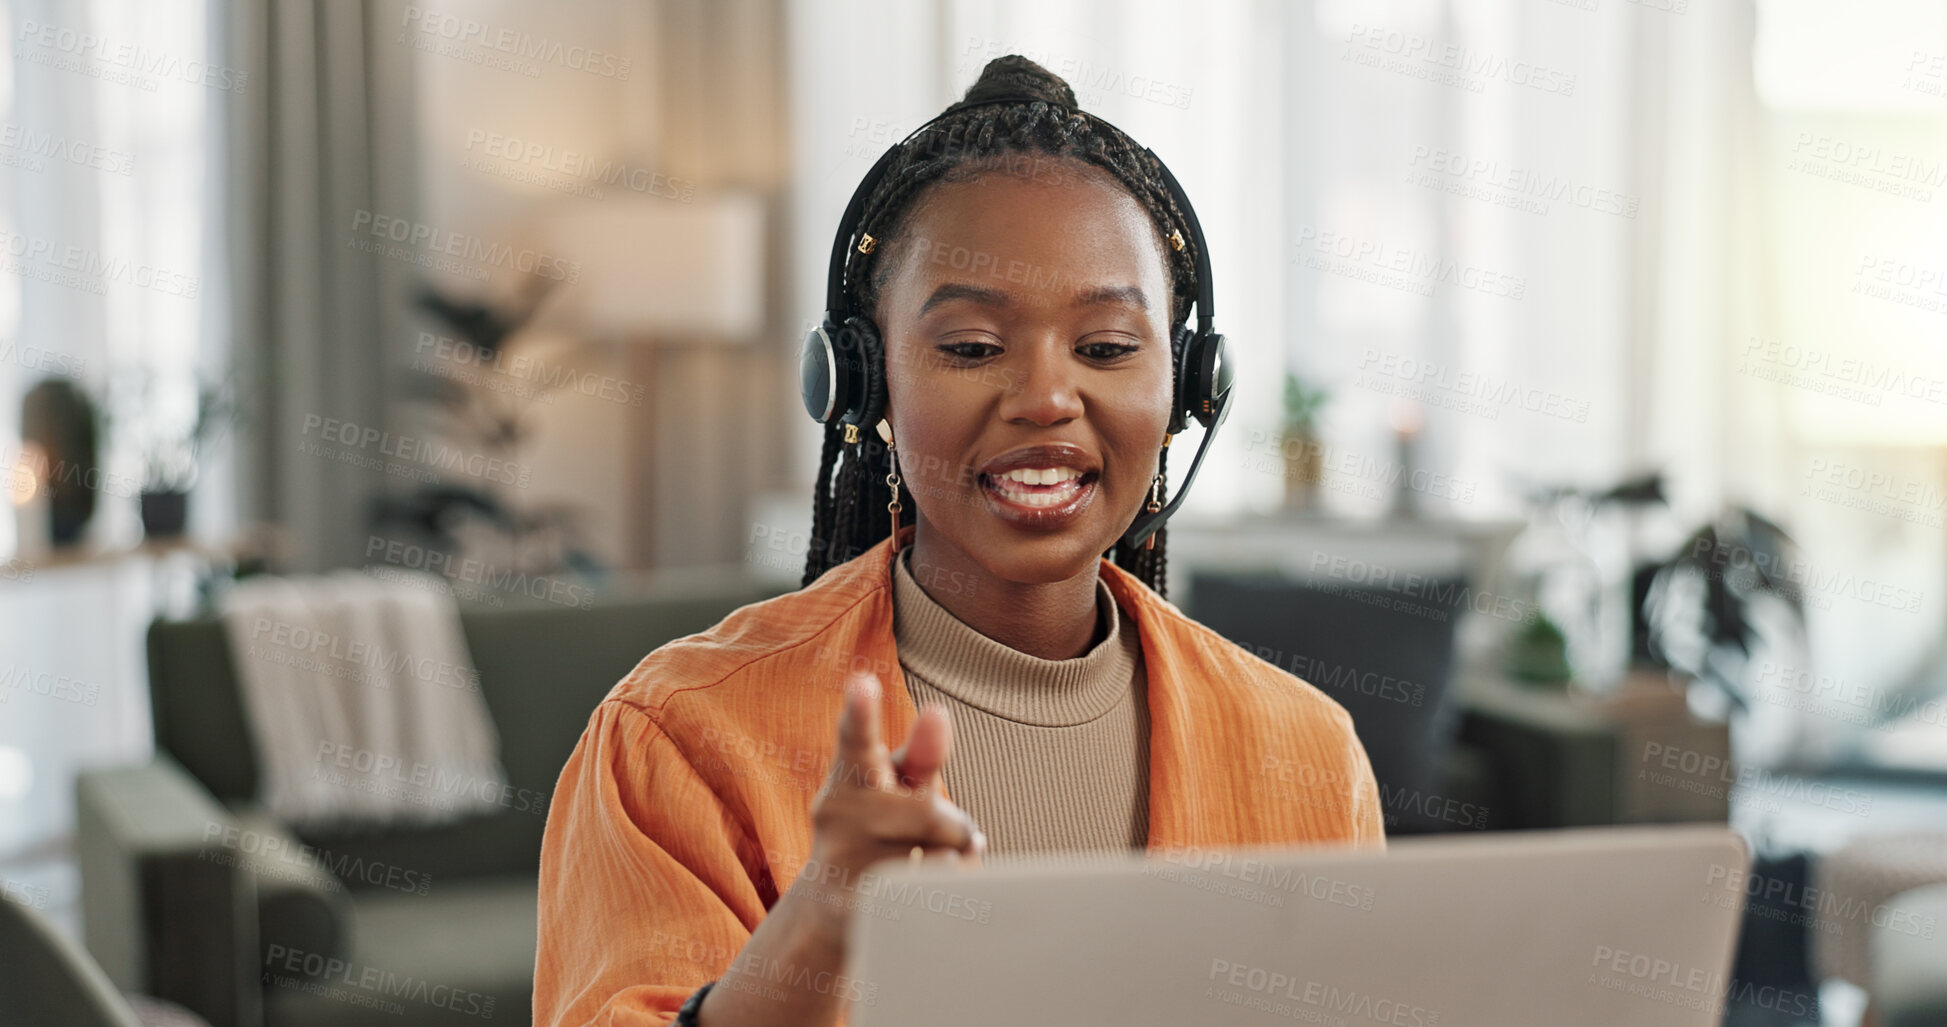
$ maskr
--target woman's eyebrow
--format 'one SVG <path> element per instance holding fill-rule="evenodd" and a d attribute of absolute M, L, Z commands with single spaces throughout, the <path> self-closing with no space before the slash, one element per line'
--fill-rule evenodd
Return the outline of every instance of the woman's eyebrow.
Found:
<path fill-rule="evenodd" d="M 1010 305 L 1014 300 L 1013 295 L 1005 290 L 965 283 L 945 283 L 936 288 L 923 303 L 919 311 L 922 316 L 935 307 L 954 300 L 969 300 L 984 306 L 1000 307 Z"/>
<path fill-rule="evenodd" d="M 936 307 L 955 300 L 968 300 L 988 307 L 1005 307 L 1015 302 L 1016 297 L 1008 291 L 974 284 L 949 282 L 938 286 L 923 303 L 919 311 L 921 316 Z M 1130 306 L 1145 311 L 1149 310 L 1146 294 L 1141 287 L 1133 285 L 1097 286 L 1079 290 L 1072 297 L 1073 305 L 1109 304 Z"/>
<path fill-rule="evenodd" d="M 1119 286 L 1099 286 L 1079 291 L 1074 298 L 1075 305 L 1103 304 L 1112 304 L 1132 306 L 1140 310 L 1146 311 L 1150 308 L 1144 290 L 1138 286 L 1130 285 Z"/>

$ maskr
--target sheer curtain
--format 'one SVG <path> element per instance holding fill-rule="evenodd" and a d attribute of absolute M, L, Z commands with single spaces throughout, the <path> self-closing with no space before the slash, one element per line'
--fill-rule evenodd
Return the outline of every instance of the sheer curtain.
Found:
<path fill-rule="evenodd" d="M 1947 8 L 1925 0 L 1881 0 L 1841 7 L 1801 0 L 1757 0 L 1753 52 L 1756 162 L 1772 171 L 1754 215 L 1765 287 L 1757 296 L 1757 332 L 1735 338 L 1736 358 L 1724 372 L 1732 394 L 1767 398 L 1770 417 L 1749 426 L 1783 441 L 1754 451 L 1735 438 L 1727 447 L 1727 476 L 1786 516 L 1807 552 L 1809 652 L 1759 669 L 1760 696 L 1770 705 L 1803 707 L 1797 726 L 1807 745 L 1836 756 L 1947 772 L 1947 443 L 1947 218 Z M 1746 455 L 1782 454 L 1770 464 L 1751 463 Z"/>
<path fill-rule="evenodd" d="M 103 487 L 83 545 L 94 552 L 128 547 L 141 538 L 136 492 L 144 474 L 137 433 L 178 431 L 195 416 L 198 382 L 220 380 L 226 357 L 213 307 L 221 292 L 208 220 L 216 216 L 214 162 L 221 105 L 238 84 L 210 54 L 206 0 L 14 0 L 0 4 L 9 44 L 0 58 L 0 191 L 7 260 L 0 278 L 0 470 L 12 468 L 19 454 L 21 396 L 45 377 L 72 377 L 109 418 L 101 435 Z M 151 735 L 141 646 L 142 632 L 180 579 L 164 559 L 92 561 L 0 574 L 0 868 L 11 896 L 27 896 L 69 927 L 77 879 L 64 854 L 72 817 L 72 775 L 83 766 L 145 760 Z M 207 541 L 227 536 L 234 526 L 225 446 L 206 457 L 192 502 L 191 533 Z M 0 507 L 0 561 L 15 556 L 20 534 L 13 506 Z"/>
<path fill-rule="evenodd" d="M 0 331 L 21 356 L 0 363 L 6 413 L 0 428 L 9 456 L 17 443 L 19 398 L 37 380 L 52 373 L 78 378 L 116 420 L 107 427 L 134 427 L 132 383 L 153 374 L 155 421 L 177 423 L 193 409 L 195 377 L 219 361 L 205 350 L 207 288 L 211 283 L 202 217 L 210 156 L 207 128 L 218 91 L 200 81 L 206 53 L 204 0 L 150 4 L 121 0 L 62 3 L 55 0 L 13 0 L 4 7 L 14 45 L 4 59 L 8 65 L 4 181 L 7 231 L 26 253 L 0 282 Z M 134 504 L 104 503 L 91 526 L 96 542 L 121 545 L 140 537 Z M 124 431 L 107 438 L 115 471 L 140 473 L 139 460 Z M 28 351 L 64 355 L 61 361 L 35 360 Z M 66 277 L 46 273 L 79 266 L 79 273 Z"/>

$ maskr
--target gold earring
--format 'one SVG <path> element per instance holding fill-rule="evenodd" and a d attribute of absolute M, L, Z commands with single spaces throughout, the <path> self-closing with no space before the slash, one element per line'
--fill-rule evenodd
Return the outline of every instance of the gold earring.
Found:
<path fill-rule="evenodd" d="M 1146 512 L 1152 514 L 1159 512 L 1162 508 L 1160 497 L 1164 483 L 1163 474 L 1159 472 L 1153 480 L 1150 498 L 1145 508 Z M 1157 532 L 1153 531 L 1144 540 L 1143 546 L 1144 550 L 1153 550 Z"/>
<path fill-rule="evenodd" d="M 899 496 L 899 488 L 901 481 L 898 471 L 896 447 L 889 422 L 882 418 L 877 425 L 878 432 L 886 444 L 891 468 L 885 479 L 891 493 L 891 499 L 887 506 L 890 520 L 890 533 L 893 553 L 897 554 L 900 547 L 899 533 L 900 523 L 900 515 L 903 509 Z"/>

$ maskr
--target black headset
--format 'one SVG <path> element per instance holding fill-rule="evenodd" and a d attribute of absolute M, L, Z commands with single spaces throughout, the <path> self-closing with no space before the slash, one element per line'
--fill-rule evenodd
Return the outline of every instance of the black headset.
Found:
<path fill-rule="evenodd" d="M 881 337 L 870 318 L 845 306 L 845 269 L 853 246 L 868 254 L 877 242 L 863 233 L 863 207 L 893 159 L 912 140 L 941 120 L 977 106 L 1047 102 L 1038 97 L 1010 96 L 961 104 L 922 124 L 878 159 L 855 191 L 841 219 L 831 253 L 827 280 L 826 309 L 822 323 L 807 333 L 801 356 L 801 394 L 808 414 L 823 425 L 836 420 L 845 425 L 845 442 L 858 442 L 861 428 L 875 426 L 884 414 L 886 388 Z M 1214 330 L 1213 288 L 1208 250 L 1195 212 L 1182 188 L 1163 162 L 1145 147 L 1144 154 L 1154 161 L 1168 190 L 1182 214 L 1194 249 L 1197 323 L 1194 332 L 1187 321 L 1173 329 L 1181 356 L 1175 369 L 1176 388 L 1167 431 L 1172 436 L 1194 419 L 1206 429 L 1182 486 L 1168 504 L 1156 512 L 1139 512 L 1121 539 L 1127 546 L 1138 547 L 1170 517 L 1184 500 L 1218 428 L 1228 414 L 1233 373 L 1225 351 L 1225 337 Z M 1113 126 L 1094 115 L 1076 111 L 1119 133 Z M 1180 233 L 1170 243 L 1180 249 Z"/>

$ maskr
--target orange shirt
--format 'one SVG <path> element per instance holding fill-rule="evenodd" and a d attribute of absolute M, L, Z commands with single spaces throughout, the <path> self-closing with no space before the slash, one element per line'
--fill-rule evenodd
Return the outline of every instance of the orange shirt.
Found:
<path fill-rule="evenodd" d="M 917 715 L 899 667 L 893 632 L 891 544 L 888 539 L 798 591 L 737 609 L 710 630 L 673 641 L 652 652 L 599 703 L 560 777 L 548 815 L 541 857 L 533 1022 L 539 1027 L 668 1024 L 693 990 L 721 975 L 802 867 L 813 840 L 808 810 L 828 770 L 846 678 L 855 669 L 873 670 L 883 683 L 882 729 L 887 746 L 898 748 Z M 1148 851 L 1251 845 L 1347 844 L 1385 847 L 1378 789 L 1348 714 L 1319 690 L 1198 624 L 1126 572 L 1103 559 L 1098 571 L 1140 629 L 1151 721 Z"/>

